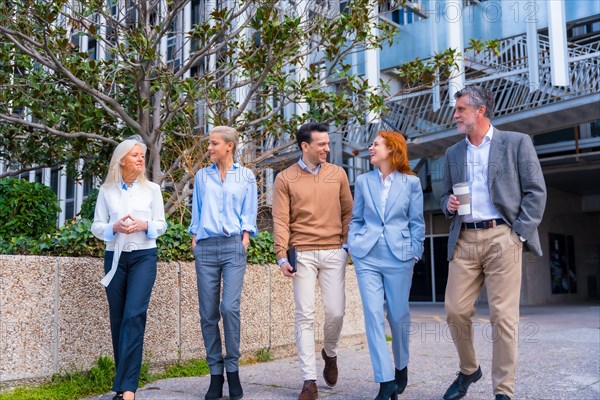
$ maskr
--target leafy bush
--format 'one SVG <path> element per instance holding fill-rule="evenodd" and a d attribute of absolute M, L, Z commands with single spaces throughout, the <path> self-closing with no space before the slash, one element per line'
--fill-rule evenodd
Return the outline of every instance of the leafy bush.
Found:
<path fill-rule="evenodd" d="M 273 234 L 268 231 L 262 231 L 255 237 L 251 239 L 247 254 L 247 262 L 251 264 L 273 264 L 277 262 L 273 247 Z"/>
<path fill-rule="evenodd" d="M 86 199 L 82 204 L 81 209 L 78 215 L 80 218 L 85 219 L 93 220 L 94 217 L 95 207 L 99 190 L 97 189 L 90 190 Z"/>
<path fill-rule="evenodd" d="M 7 178 L 0 180 L 0 218 L 3 222 L 0 226 L 0 240 L 9 241 L 20 236 L 29 237 L 38 237 L 42 234 L 54 232 L 56 224 L 56 214 L 60 211 L 56 196 L 50 188 L 38 183 L 31 183 L 22 179 Z"/>
<path fill-rule="evenodd" d="M 187 230 L 187 227 L 179 223 L 172 223 L 168 222 L 168 228 L 165 234 L 161 235 L 157 240 L 158 256 L 160 260 L 169 261 L 189 261 L 194 259 L 191 247 L 191 237 Z"/>
<path fill-rule="evenodd" d="M 104 253 L 104 242 L 94 237 L 90 230 L 93 221 L 82 216 L 92 213 L 96 199 L 90 202 L 91 206 L 81 211 L 82 218 L 69 221 L 62 227 L 52 233 L 45 233 L 35 239 L 24 235 L 18 235 L 5 239 L 0 238 L 0 254 L 47 255 L 81 257 L 85 256 L 102 257 Z M 157 239 L 158 257 L 160 261 L 190 261 L 194 259 L 191 248 L 191 238 L 185 225 L 168 221 L 168 227 L 167 232 Z M 276 257 L 273 251 L 273 234 L 267 231 L 262 231 L 256 237 L 251 238 L 247 256 L 248 264 L 261 264 L 276 263 Z"/>

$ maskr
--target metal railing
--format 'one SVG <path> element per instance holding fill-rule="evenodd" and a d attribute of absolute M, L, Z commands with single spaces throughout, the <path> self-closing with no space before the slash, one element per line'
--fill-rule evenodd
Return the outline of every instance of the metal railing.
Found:
<path fill-rule="evenodd" d="M 495 94 L 495 117 L 507 114 L 533 109 L 545 105 L 577 97 L 600 92 L 600 35 L 594 43 L 586 45 L 569 44 L 568 52 L 569 62 L 569 87 L 558 87 L 552 85 L 549 41 L 547 36 L 539 35 L 539 86 L 530 88 L 528 69 L 526 34 L 500 40 L 498 56 L 490 51 L 477 53 L 468 49 L 465 54 L 467 72 L 465 77 L 467 85 L 477 84 L 486 87 Z M 450 104 L 447 84 L 440 87 L 440 107 L 434 111 L 433 88 L 398 96 L 386 104 L 391 110 L 382 118 L 397 130 L 412 138 L 443 131 L 453 127 L 453 108 Z M 343 141 L 359 148 L 373 139 L 372 126 L 349 127 Z M 474 69 L 479 70 L 478 74 L 468 73 Z M 471 68 L 475 65 L 487 68 Z"/>

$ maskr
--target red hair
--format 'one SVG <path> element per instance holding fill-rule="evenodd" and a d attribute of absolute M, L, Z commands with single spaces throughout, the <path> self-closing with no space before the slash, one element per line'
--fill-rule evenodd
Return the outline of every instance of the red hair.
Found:
<path fill-rule="evenodd" d="M 410 168 L 408 160 L 408 153 L 406 141 L 402 134 L 392 131 L 380 131 L 378 135 L 382 137 L 385 141 L 386 146 L 390 149 L 390 159 L 395 169 L 402 173 L 412 175 L 416 175 Z"/>

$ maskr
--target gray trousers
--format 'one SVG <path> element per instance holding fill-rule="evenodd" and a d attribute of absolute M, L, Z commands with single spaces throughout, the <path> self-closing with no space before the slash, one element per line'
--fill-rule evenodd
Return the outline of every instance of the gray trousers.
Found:
<path fill-rule="evenodd" d="M 240 300 L 246 266 L 246 254 L 240 235 L 228 237 L 215 237 L 199 240 L 193 252 L 195 259 L 201 328 L 203 338 L 206 351 L 206 361 L 210 368 L 211 375 L 222 375 L 224 371 L 233 372 L 238 371 L 238 361 L 240 357 Z M 223 323 L 226 354 L 223 358 L 219 321 L 222 315 Z"/>

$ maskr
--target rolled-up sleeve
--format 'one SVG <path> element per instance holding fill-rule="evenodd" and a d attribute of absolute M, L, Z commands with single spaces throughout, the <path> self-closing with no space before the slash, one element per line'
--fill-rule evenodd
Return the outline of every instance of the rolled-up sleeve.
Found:
<path fill-rule="evenodd" d="M 257 187 L 255 176 L 250 170 L 246 169 L 246 173 L 244 177 L 246 184 L 245 196 L 243 200 L 241 215 L 241 230 L 249 232 L 250 236 L 253 237 L 257 235 L 257 228 L 256 224 L 258 208 Z"/>

